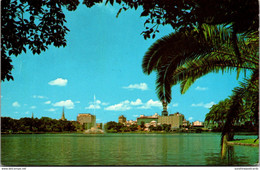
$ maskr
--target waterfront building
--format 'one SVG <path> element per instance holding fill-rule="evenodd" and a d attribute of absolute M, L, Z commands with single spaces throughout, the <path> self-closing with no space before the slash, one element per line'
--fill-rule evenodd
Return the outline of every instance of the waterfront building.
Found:
<path fill-rule="evenodd" d="M 183 124 L 184 119 L 184 115 L 181 114 L 177 112 L 178 113 L 172 114 L 171 114 L 168 116 L 159 116 L 158 119 L 158 123 L 162 124 L 166 124 L 171 125 L 172 130 L 173 129 L 180 128 Z"/>
<path fill-rule="evenodd" d="M 155 127 L 157 126 L 157 122 L 153 120 L 153 121 L 150 122 L 150 127 L 151 125 Z"/>
<path fill-rule="evenodd" d="M 144 123 L 150 123 L 152 121 L 158 122 L 158 115 L 156 112 L 153 116 L 149 116 L 139 115 L 141 116 L 137 118 L 137 124 L 140 125 L 141 125 L 142 120 Z"/>
<path fill-rule="evenodd" d="M 125 118 L 122 114 L 120 117 L 119 115 L 118 122 L 123 124 L 126 123 L 126 116 Z"/>
<path fill-rule="evenodd" d="M 63 109 L 61 120 L 65 121 L 66 120 L 64 110 L 64 106 Z"/>
<path fill-rule="evenodd" d="M 192 123 L 193 127 L 204 127 L 204 123 L 199 121 L 195 121 Z"/>
<path fill-rule="evenodd" d="M 90 128 L 95 126 L 96 122 L 96 116 L 94 115 L 88 114 L 90 113 L 85 114 L 81 113 L 83 114 L 78 114 L 77 118 L 77 122 L 82 125 L 84 125 L 82 126 L 86 129 L 90 129 Z"/>

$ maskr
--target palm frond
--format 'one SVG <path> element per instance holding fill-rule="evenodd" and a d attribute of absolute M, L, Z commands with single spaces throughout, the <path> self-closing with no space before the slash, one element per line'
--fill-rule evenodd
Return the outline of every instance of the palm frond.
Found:
<path fill-rule="evenodd" d="M 157 76 L 156 83 L 157 84 L 156 89 L 157 95 L 160 101 L 165 101 L 166 103 L 170 103 L 171 99 L 171 87 L 172 87 L 169 82 L 169 79 L 168 78 L 164 76 L 164 70 L 160 70 L 162 71 L 157 72 Z"/>
<path fill-rule="evenodd" d="M 184 94 L 194 82 L 196 80 L 192 77 L 191 77 L 187 78 L 187 79 L 182 81 L 180 86 L 181 88 L 181 94 Z"/>
<path fill-rule="evenodd" d="M 252 33 L 248 35 L 238 35 L 236 41 L 237 46 L 239 49 L 240 56 L 238 57 L 236 52 L 232 43 L 234 40 L 232 29 L 222 25 L 214 26 L 204 25 L 201 26 L 203 35 L 200 31 L 196 30 L 192 32 L 179 32 L 173 33 L 158 40 L 151 46 L 144 56 L 142 66 L 144 73 L 149 74 L 153 71 L 157 72 L 156 84 L 157 84 L 156 90 L 158 97 L 161 101 L 165 100 L 169 103 L 171 100 L 171 87 L 181 82 L 181 94 L 185 93 L 192 84 L 199 78 L 211 72 L 217 73 L 221 70 L 223 73 L 237 70 L 237 78 L 241 71 L 254 70 L 258 69 L 258 65 L 259 61 L 258 56 L 259 50 L 255 48 L 258 43 L 258 37 L 256 33 Z M 251 40 L 247 36 L 255 37 Z"/>

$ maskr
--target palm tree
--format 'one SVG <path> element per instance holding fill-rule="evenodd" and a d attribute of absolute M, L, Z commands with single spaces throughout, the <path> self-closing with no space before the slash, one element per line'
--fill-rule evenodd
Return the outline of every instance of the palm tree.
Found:
<path fill-rule="evenodd" d="M 162 101 L 171 102 L 171 88 L 173 85 L 180 84 L 182 94 L 186 92 L 191 85 L 199 78 L 211 72 L 230 72 L 236 70 L 238 78 L 240 71 L 249 71 L 251 76 L 244 84 L 234 90 L 234 94 L 230 99 L 232 102 L 226 114 L 224 127 L 223 128 L 221 142 L 222 147 L 221 152 L 224 158 L 226 148 L 225 141 L 232 139 L 232 128 L 234 123 L 242 109 L 242 103 L 248 98 L 252 97 L 254 98 L 252 106 L 255 120 L 258 120 L 258 111 L 259 103 L 258 94 L 259 60 L 259 42 L 258 31 L 241 34 L 234 38 L 234 31 L 229 27 L 221 25 L 210 26 L 203 24 L 200 29 L 196 29 L 191 32 L 179 32 L 173 33 L 158 40 L 150 47 L 144 56 L 142 66 L 143 72 L 149 75 L 153 71 L 157 72 L 156 87 L 158 98 Z M 214 119 L 217 115 L 210 116 Z"/>
<path fill-rule="evenodd" d="M 206 114 L 205 118 L 205 122 L 211 123 L 215 124 L 216 122 L 218 125 L 218 127 L 222 128 L 226 119 L 227 114 L 230 107 L 231 101 L 229 98 L 227 99 L 223 100 L 225 101 L 220 101 L 219 103 L 214 105 L 210 108 L 210 112 Z"/>
<path fill-rule="evenodd" d="M 253 121 L 256 127 L 260 126 L 259 125 L 259 74 L 258 72 L 254 72 L 250 77 L 249 79 L 246 79 L 242 82 L 241 82 L 239 87 L 237 87 L 233 90 L 233 94 L 231 97 L 231 104 L 226 117 L 226 121 L 223 128 L 222 132 L 221 145 L 222 145 L 221 149 L 221 153 L 222 157 L 225 157 L 226 153 L 226 141 L 232 140 L 234 135 L 232 132 L 234 123 L 241 115 L 246 117 L 250 117 L 249 119 Z M 243 114 L 244 111 L 244 116 Z"/>
<path fill-rule="evenodd" d="M 157 84 L 156 90 L 158 97 L 161 101 L 171 102 L 171 87 L 179 83 L 181 87 L 181 94 L 185 93 L 190 86 L 195 82 L 195 80 L 211 72 L 228 72 L 236 70 L 238 77 L 241 70 L 242 70 L 246 73 L 247 70 L 253 73 L 258 72 L 258 66 L 259 62 L 258 57 L 259 52 L 258 49 L 259 44 L 258 31 L 245 34 L 238 35 L 237 40 L 237 45 L 239 49 L 239 57 L 234 49 L 234 43 L 232 42 L 234 39 L 232 28 L 223 25 L 213 26 L 203 24 L 200 29 L 196 29 L 191 32 L 179 32 L 173 33 L 158 40 L 150 47 L 144 56 L 142 66 L 143 72 L 149 75 L 154 70 L 157 74 L 156 84 Z"/>

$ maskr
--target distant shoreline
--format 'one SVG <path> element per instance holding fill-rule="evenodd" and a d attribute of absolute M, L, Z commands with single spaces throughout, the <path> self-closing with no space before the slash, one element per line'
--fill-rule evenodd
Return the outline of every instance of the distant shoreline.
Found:
<path fill-rule="evenodd" d="M 177 131 L 172 132 L 154 131 L 150 132 L 144 131 L 137 131 L 135 132 L 117 132 L 113 133 L 109 132 L 105 132 L 105 133 L 110 134 L 179 134 L 191 134 L 212 133 L 220 133 L 222 132 L 205 131 L 199 132 L 191 131 L 187 132 Z M 10 133 L 6 132 L 1 132 L 1 135 L 21 134 L 84 134 L 84 132 L 82 131 L 74 131 L 70 132 L 67 131 L 63 132 L 14 132 Z M 255 132 L 236 132 L 236 135 L 257 135 L 257 133 Z M 230 142 L 232 142 L 231 140 Z"/>

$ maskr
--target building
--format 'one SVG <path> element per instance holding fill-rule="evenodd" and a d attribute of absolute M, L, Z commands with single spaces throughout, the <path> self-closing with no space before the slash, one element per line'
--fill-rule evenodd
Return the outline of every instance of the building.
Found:
<path fill-rule="evenodd" d="M 137 121 L 130 120 L 128 121 L 127 121 L 123 124 L 128 127 L 132 125 L 137 124 Z"/>
<path fill-rule="evenodd" d="M 140 125 L 141 125 L 141 122 L 148 123 L 152 122 L 153 121 L 158 122 L 158 115 L 156 112 L 155 115 L 151 116 L 149 116 L 139 115 L 141 116 L 137 118 L 137 124 Z"/>
<path fill-rule="evenodd" d="M 162 116 L 168 116 L 167 105 L 167 104 L 164 100 L 162 104 L 163 106 Z"/>
<path fill-rule="evenodd" d="M 126 123 L 126 116 L 125 118 L 122 114 L 120 117 L 119 115 L 118 122 L 123 124 Z"/>
<path fill-rule="evenodd" d="M 204 127 L 204 123 L 199 121 L 194 121 L 193 123 L 192 121 L 192 126 L 195 127 Z"/>
<path fill-rule="evenodd" d="M 89 114 L 78 114 L 77 118 L 77 122 L 83 126 L 85 130 L 86 129 L 90 129 L 91 127 L 95 127 L 96 125 L 96 116 L 94 115 L 92 115 L 88 113 Z"/>
<path fill-rule="evenodd" d="M 183 126 L 184 117 L 185 116 L 181 114 L 177 112 L 178 113 L 172 114 L 171 114 L 168 116 L 159 116 L 158 119 L 158 123 L 162 124 L 166 124 L 171 125 L 171 128 L 174 129 L 179 128 Z"/>

